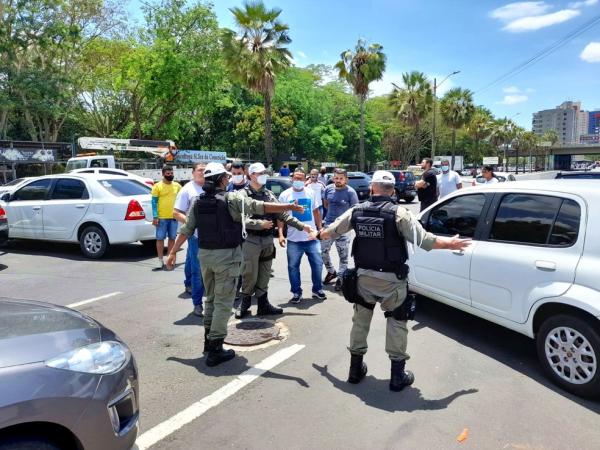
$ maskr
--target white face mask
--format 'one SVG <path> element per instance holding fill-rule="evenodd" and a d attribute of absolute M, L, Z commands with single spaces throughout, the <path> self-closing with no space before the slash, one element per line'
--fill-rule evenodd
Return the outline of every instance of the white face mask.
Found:
<path fill-rule="evenodd" d="M 304 183 L 305 182 L 296 180 L 294 181 L 293 182 L 293 188 L 299 191 L 304 189 Z"/>
<path fill-rule="evenodd" d="M 267 175 L 261 175 L 257 177 L 257 182 L 262 186 L 266 184 L 267 180 Z"/>
<path fill-rule="evenodd" d="M 232 183 L 238 185 L 244 182 L 244 175 L 233 175 L 231 178 Z"/>

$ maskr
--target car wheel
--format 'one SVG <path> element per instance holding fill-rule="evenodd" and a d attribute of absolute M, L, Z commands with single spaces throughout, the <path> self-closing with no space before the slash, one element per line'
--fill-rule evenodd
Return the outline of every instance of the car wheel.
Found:
<path fill-rule="evenodd" d="M 565 314 L 560 314 L 549 318 L 543 322 L 536 336 L 537 353 L 544 370 L 549 377 L 557 384 L 566 390 L 576 395 L 584 397 L 595 397 L 600 395 L 600 368 L 598 359 L 600 355 L 600 334 L 587 319 Z"/>
<path fill-rule="evenodd" d="M 85 257 L 93 259 L 98 259 L 102 257 L 108 248 L 108 239 L 104 231 L 100 228 L 96 226 L 89 226 L 84 229 L 79 238 L 81 250 Z"/>
<path fill-rule="evenodd" d="M 61 447 L 57 445 L 52 441 L 42 437 L 38 438 L 24 437 L 10 437 L 6 439 L 0 439 L 0 450 L 61 450 Z"/>
<path fill-rule="evenodd" d="M 404 200 L 406 203 L 412 203 L 414 201 L 415 197 L 409 196 L 410 197 L 405 197 Z"/>

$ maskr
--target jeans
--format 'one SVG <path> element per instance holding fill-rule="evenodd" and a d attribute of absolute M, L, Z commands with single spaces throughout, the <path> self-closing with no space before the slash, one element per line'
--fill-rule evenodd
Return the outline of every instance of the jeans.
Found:
<path fill-rule="evenodd" d="M 186 287 L 192 287 L 192 300 L 194 306 L 202 305 L 202 298 L 205 290 L 201 273 L 201 268 L 198 256 L 198 239 L 194 234 L 188 238 L 188 244 L 184 271 L 185 275 L 185 279 L 184 283 Z"/>
<path fill-rule="evenodd" d="M 158 227 L 157 225 L 156 230 L 156 239 L 160 241 L 164 241 L 167 237 L 171 240 L 175 240 L 177 235 L 178 225 L 177 220 L 173 219 L 159 219 Z"/>
<path fill-rule="evenodd" d="M 291 286 L 291 292 L 294 294 L 302 294 L 300 270 L 301 259 L 304 253 L 307 255 L 311 269 L 312 291 L 315 292 L 322 290 L 322 282 L 321 278 L 323 266 L 320 244 L 318 241 L 312 241 L 296 242 L 288 241 L 287 249 L 288 269 L 288 273 Z"/>

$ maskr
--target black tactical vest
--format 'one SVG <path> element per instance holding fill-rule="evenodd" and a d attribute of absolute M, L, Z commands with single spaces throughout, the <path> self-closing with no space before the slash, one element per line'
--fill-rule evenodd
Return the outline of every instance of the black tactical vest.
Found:
<path fill-rule="evenodd" d="M 273 214 L 265 214 L 261 215 L 255 214 L 250 217 L 250 219 L 261 220 L 269 221 L 267 220 L 273 221 L 273 228 L 266 230 L 253 230 L 247 229 L 248 234 L 260 236 L 269 236 L 273 235 L 273 230 L 276 230 L 277 226 L 277 215 Z M 266 189 L 263 189 L 259 192 L 253 191 L 248 185 L 245 189 L 248 196 L 252 199 L 264 202 L 268 202 L 272 201 Z"/>
<path fill-rule="evenodd" d="M 205 249 L 221 249 L 234 248 L 242 244 L 242 228 L 241 223 L 234 221 L 229 212 L 227 204 L 227 193 L 221 190 L 213 194 L 205 193 L 201 194 L 194 204 L 194 212 L 199 240 L 199 247 Z"/>
<path fill-rule="evenodd" d="M 351 224 L 356 234 L 353 244 L 352 252 L 356 267 L 364 269 L 395 273 L 401 278 L 406 277 L 407 271 L 406 263 L 408 256 L 405 238 L 398 231 L 396 224 L 396 213 L 398 205 L 394 204 L 391 197 L 375 197 L 353 209 Z"/>

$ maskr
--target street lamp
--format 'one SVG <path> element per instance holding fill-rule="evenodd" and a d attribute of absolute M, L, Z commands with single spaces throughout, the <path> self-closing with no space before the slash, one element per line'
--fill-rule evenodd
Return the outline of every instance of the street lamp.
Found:
<path fill-rule="evenodd" d="M 434 76 L 433 93 L 433 121 L 432 125 L 431 154 L 431 159 L 433 160 L 435 156 L 436 146 L 435 148 L 436 142 L 436 119 L 437 91 L 437 87 L 441 86 L 447 79 L 456 74 L 460 73 L 460 70 L 454 71 L 449 74 L 437 85 L 437 80 Z"/>

